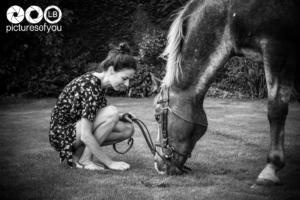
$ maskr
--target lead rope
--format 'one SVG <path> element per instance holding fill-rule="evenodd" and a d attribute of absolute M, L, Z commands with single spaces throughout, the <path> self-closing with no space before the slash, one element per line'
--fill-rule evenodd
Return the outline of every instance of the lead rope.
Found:
<path fill-rule="evenodd" d="M 148 147 L 153 155 L 154 156 L 156 152 L 155 147 L 155 146 L 150 135 L 150 133 L 146 125 L 140 120 L 134 117 L 127 113 L 125 113 L 123 119 L 121 120 L 129 122 L 131 121 L 137 125 L 140 129 L 143 136 L 144 137 Z M 134 140 L 131 136 L 128 140 L 128 145 L 129 145 L 127 149 L 123 151 L 119 151 L 116 146 L 117 143 L 113 144 L 113 148 L 115 151 L 116 152 L 120 154 L 124 154 L 128 152 L 132 147 L 134 142 Z"/>
<path fill-rule="evenodd" d="M 113 146 L 114 151 L 120 154 L 126 154 L 132 147 L 134 143 L 134 139 L 131 137 L 130 137 L 127 142 L 128 146 L 128 148 L 122 152 L 117 149 L 116 146 L 117 143 L 114 143 Z"/>
<path fill-rule="evenodd" d="M 125 113 L 123 119 L 121 120 L 130 122 L 131 121 L 137 125 L 140 129 L 143 136 L 144 137 L 148 147 L 153 156 L 155 156 L 156 153 L 162 160 L 163 158 L 164 162 L 167 162 L 174 165 L 178 168 L 184 173 L 188 173 L 192 169 L 184 165 L 181 167 L 176 165 L 168 160 L 157 151 L 154 144 L 149 131 L 147 127 L 144 122 L 134 117 L 128 113 Z M 120 154 L 124 154 L 128 152 L 132 147 L 134 142 L 134 140 L 131 136 L 128 140 L 128 148 L 122 152 L 117 149 L 116 146 L 117 143 L 113 144 L 113 148 L 115 151 L 116 152 Z M 177 153 L 179 152 L 174 151 Z"/>

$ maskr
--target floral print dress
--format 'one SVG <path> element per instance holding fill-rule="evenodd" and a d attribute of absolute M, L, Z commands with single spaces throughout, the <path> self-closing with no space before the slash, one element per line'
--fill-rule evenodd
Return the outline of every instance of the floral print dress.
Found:
<path fill-rule="evenodd" d="M 72 145 L 76 138 L 76 123 L 82 118 L 86 118 L 90 121 L 93 122 L 96 116 L 98 110 L 106 106 L 107 102 L 105 97 L 104 90 L 101 89 L 101 81 L 97 77 L 92 74 L 92 72 L 89 72 L 73 80 L 65 87 L 60 95 L 52 112 L 51 117 L 50 124 L 49 139 L 50 143 L 59 154 L 61 162 L 65 160 L 71 167 L 73 163 L 72 158 Z"/>

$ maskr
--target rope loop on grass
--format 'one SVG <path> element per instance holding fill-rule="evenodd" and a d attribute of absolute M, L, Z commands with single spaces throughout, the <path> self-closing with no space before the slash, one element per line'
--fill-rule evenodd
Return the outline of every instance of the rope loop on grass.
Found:
<path fill-rule="evenodd" d="M 113 147 L 114 151 L 120 154 L 125 154 L 132 148 L 134 141 L 135 140 L 131 137 L 130 137 L 127 142 L 128 146 L 128 148 L 127 149 L 123 151 L 119 151 L 116 146 L 117 143 L 113 144 Z"/>

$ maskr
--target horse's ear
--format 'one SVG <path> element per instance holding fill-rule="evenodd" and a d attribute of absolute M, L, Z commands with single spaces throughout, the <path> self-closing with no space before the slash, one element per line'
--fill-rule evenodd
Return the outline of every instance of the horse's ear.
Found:
<path fill-rule="evenodd" d="M 156 93 L 158 92 L 162 82 L 159 78 L 157 78 L 154 74 L 150 72 L 152 82 L 151 89 L 151 93 Z"/>
<path fill-rule="evenodd" d="M 109 50 L 112 50 L 116 48 L 117 46 L 111 42 L 108 44 Z"/>

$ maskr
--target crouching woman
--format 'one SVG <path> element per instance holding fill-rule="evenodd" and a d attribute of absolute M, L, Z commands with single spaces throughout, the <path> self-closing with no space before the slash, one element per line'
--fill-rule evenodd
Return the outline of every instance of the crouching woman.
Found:
<path fill-rule="evenodd" d="M 129 80 L 135 73 L 137 66 L 135 59 L 130 54 L 129 46 L 125 43 L 121 43 L 119 46 L 109 52 L 107 57 L 100 65 L 102 72 L 89 72 L 76 78 L 66 85 L 59 97 L 51 115 L 49 137 L 50 143 L 59 153 L 60 161 L 66 160 L 69 165 L 91 170 L 100 170 L 107 168 L 114 170 L 124 170 L 129 169 L 130 165 L 125 162 L 112 160 L 109 156 L 104 153 L 101 146 L 113 144 L 128 139 L 133 135 L 134 131 L 133 125 L 129 122 L 120 121 L 120 115 L 116 107 L 112 106 L 107 106 L 107 102 L 104 91 L 105 88 L 110 87 L 117 91 L 126 89 L 129 84 Z"/>

